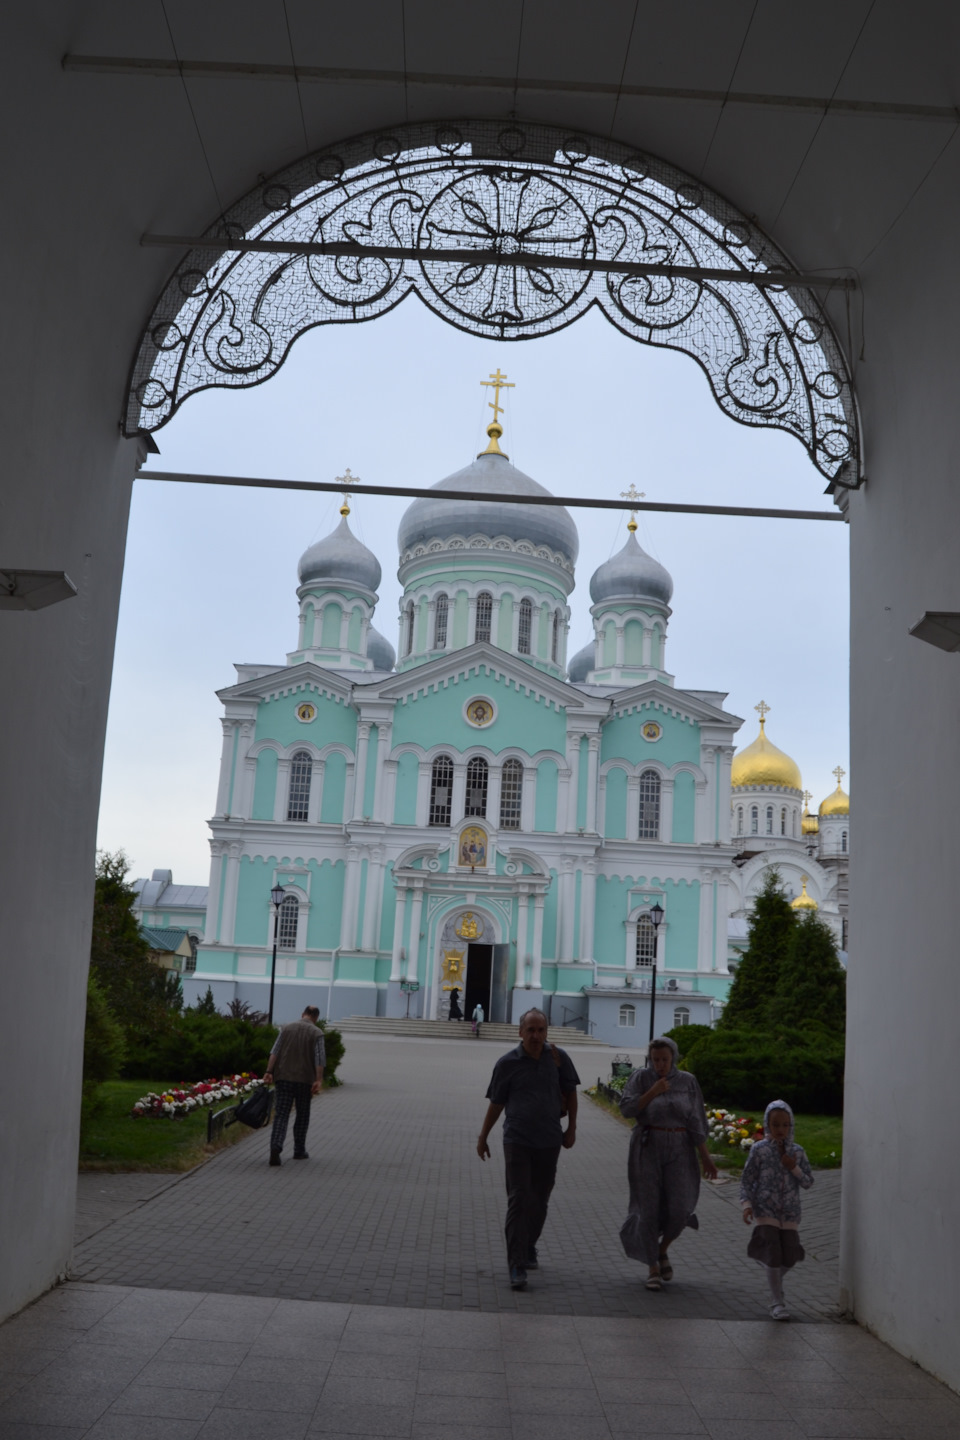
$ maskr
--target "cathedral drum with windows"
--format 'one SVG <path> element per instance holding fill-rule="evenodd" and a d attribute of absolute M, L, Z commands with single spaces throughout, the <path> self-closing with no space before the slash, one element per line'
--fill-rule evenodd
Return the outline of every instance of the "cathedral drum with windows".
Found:
<path fill-rule="evenodd" d="M 652 978 L 656 976 L 657 1029 L 715 1019 L 730 983 L 729 960 L 762 850 L 789 848 L 821 908 L 837 907 L 826 860 L 814 857 L 802 828 L 800 778 L 795 766 L 769 781 L 730 775 L 739 718 L 723 709 L 724 693 L 676 687 L 664 664 L 672 579 L 639 545 L 631 517 L 626 543 L 590 580 L 593 640 L 568 661 L 567 646 L 579 535 L 565 507 L 523 502 L 549 493 L 500 450 L 499 373 L 488 448 L 407 508 L 399 527 L 399 656 L 373 625 L 381 564 L 351 531 L 346 498 L 338 527 L 299 560 L 299 641 L 283 665 L 237 665 L 237 682 L 221 692 L 223 744 L 204 935 L 187 998 L 211 986 L 220 1006 L 238 997 L 263 1010 L 276 937 L 276 1015 L 284 1021 L 314 1002 L 326 1015 L 447 1016 L 454 986 L 467 1016 L 479 1000 L 489 1020 L 513 1020 L 533 1004 L 544 1006 L 554 1025 L 576 1024 L 613 1043 L 646 1040 Z M 270 900 L 276 885 L 285 891 L 277 911 Z M 515 495 L 510 506 L 484 496 Z"/>

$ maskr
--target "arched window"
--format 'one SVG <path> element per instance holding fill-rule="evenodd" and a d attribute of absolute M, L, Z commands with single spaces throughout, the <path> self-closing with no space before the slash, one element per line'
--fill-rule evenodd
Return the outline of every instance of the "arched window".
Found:
<path fill-rule="evenodd" d="M 765 818 L 765 832 L 768 836 L 773 834 L 774 812 L 773 806 L 767 806 Z"/>
<path fill-rule="evenodd" d="M 744 811 L 743 806 L 737 806 L 737 828 L 736 832 L 738 836 L 743 835 L 744 817 Z"/>
<path fill-rule="evenodd" d="M 619 1027 L 630 1028 L 635 1027 L 635 1022 L 636 1014 L 635 1007 L 631 1004 L 622 1004 L 619 1009 Z"/>
<path fill-rule="evenodd" d="M 659 839 L 660 815 L 661 781 L 656 771 L 646 769 L 640 777 L 639 818 L 639 839 Z"/>
<path fill-rule="evenodd" d="M 293 950 L 297 949 L 297 941 L 299 910 L 299 901 L 296 895 L 287 894 L 282 901 L 279 912 L 278 935 L 278 948 L 282 949 Z"/>
<path fill-rule="evenodd" d="M 414 641 L 414 632 L 415 612 L 413 602 L 409 601 L 406 607 L 405 616 L 405 654 L 409 655 L 412 653 Z"/>
<path fill-rule="evenodd" d="M 306 822 L 308 818 L 309 803 L 312 773 L 312 759 L 307 751 L 297 751 L 292 758 L 290 769 L 288 800 L 286 819 L 290 821 Z"/>
<path fill-rule="evenodd" d="M 518 654 L 531 654 L 532 622 L 532 603 L 527 597 L 520 601 L 519 612 L 518 637 Z"/>
<path fill-rule="evenodd" d="M 751 828 L 750 833 L 754 835 L 758 834 L 759 828 L 759 813 L 758 808 L 755 804 L 750 810 Z"/>
<path fill-rule="evenodd" d="M 439 649 L 445 648 L 447 643 L 448 621 L 448 598 L 446 594 L 440 593 L 435 600 L 434 648 Z"/>
<path fill-rule="evenodd" d="M 684 1026 L 690 1024 L 690 1012 L 688 1007 L 683 1006 L 675 1007 L 674 1014 L 674 1027 Z"/>
<path fill-rule="evenodd" d="M 434 760 L 432 768 L 428 824 L 432 826 L 449 826 L 451 821 L 452 786 L 453 778 L 453 765 L 449 756 L 441 755 Z"/>
<path fill-rule="evenodd" d="M 787 808 L 782 806 L 780 814 L 780 833 L 782 837 L 787 835 Z"/>
<path fill-rule="evenodd" d="M 518 759 L 512 758 L 504 762 L 501 772 L 500 811 L 500 828 L 519 830 L 521 826 L 521 817 L 523 770 L 522 764 Z"/>
<path fill-rule="evenodd" d="M 636 934 L 636 964 L 638 968 L 649 968 L 653 966 L 656 952 L 656 931 L 650 915 L 641 915 L 638 920 Z"/>
<path fill-rule="evenodd" d="M 485 817 L 488 785 L 488 763 L 483 757 L 475 756 L 468 762 L 466 776 L 466 793 L 465 816 Z"/>
<path fill-rule="evenodd" d="M 481 592 L 477 595 L 476 604 L 475 633 L 475 641 L 490 643 L 491 639 L 492 613 L 493 606 L 492 595 L 488 592 Z"/>
<path fill-rule="evenodd" d="M 551 658 L 553 662 L 557 662 L 559 653 L 559 644 L 561 617 L 560 610 L 554 612 L 552 627 L 551 652 Z"/>
<path fill-rule="evenodd" d="M 841 832 L 841 853 L 846 854 L 848 851 L 848 832 L 845 830 Z"/>

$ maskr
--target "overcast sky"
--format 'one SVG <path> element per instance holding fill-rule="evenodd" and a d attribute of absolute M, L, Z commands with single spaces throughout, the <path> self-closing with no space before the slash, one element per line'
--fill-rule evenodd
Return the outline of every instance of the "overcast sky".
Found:
<path fill-rule="evenodd" d="M 299 340 L 276 377 L 257 389 L 198 393 L 156 437 L 162 453 L 150 463 L 166 470 L 327 480 L 351 471 L 366 483 L 430 486 L 467 463 L 485 446 L 489 393 L 479 383 L 499 365 L 517 385 L 506 396 L 504 447 L 514 464 L 557 494 L 617 497 L 633 482 L 652 500 L 828 509 L 823 480 L 797 441 L 779 431 L 746 429 L 723 416 L 698 365 L 688 357 L 627 340 L 595 311 L 554 336 L 513 344 L 474 339 L 441 322 L 413 296 L 377 322 L 318 328 Z M 297 561 L 305 548 L 335 526 L 339 499 L 331 496 L 136 481 L 133 495 L 105 757 L 99 845 L 127 851 L 134 876 L 172 868 L 176 883 L 208 883 L 208 819 L 215 805 L 221 737 L 216 690 L 235 682 L 235 662 L 282 662 L 297 643 Z M 796 760 L 816 805 L 834 787 L 833 766 L 848 765 L 848 531 L 840 524 L 647 514 L 640 517 L 639 541 L 675 579 L 666 661 L 679 687 L 728 691 L 726 708 L 745 720 L 737 741 L 748 745 L 757 733 L 756 703 L 767 700 L 769 737 Z M 396 645 L 398 600 L 396 531 L 405 501 L 358 497 L 350 522 L 384 567 L 375 625 Z M 572 607 L 571 655 L 591 638 L 589 580 L 593 570 L 626 541 L 626 513 L 574 509 L 581 542 Z"/>

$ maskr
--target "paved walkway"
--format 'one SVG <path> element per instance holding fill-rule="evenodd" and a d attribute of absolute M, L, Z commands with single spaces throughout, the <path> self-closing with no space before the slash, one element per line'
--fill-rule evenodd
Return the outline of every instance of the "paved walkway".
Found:
<path fill-rule="evenodd" d="M 384 1306 L 550 1315 L 758 1320 L 766 1315 L 765 1283 L 760 1269 L 746 1258 L 747 1231 L 740 1220 L 735 1186 L 702 1189 L 699 1232 L 689 1232 L 674 1246 L 675 1282 L 658 1296 L 642 1289 L 643 1268 L 625 1258 L 617 1236 L 626 1208 L 626 1153 L 630 1130 L 582 1098 L 577 1146 L 561 1155 L 560 1174 L 541 1248 L 542 1266 L 525 1294 L 509 1291 L 501 1232 L 505 1207 L 502 1152 L 495 1131 L 492 1160 L 481 1165 L 473 1147 L 485 1105 L 483 1093 L 500 1046 L 351 1036 L 344 1065 L 345 1087 L 324 1095 L 314 1106 L 307 1163 L 268 1168 L 266 1136 L 257 1134 L 171 1185 L 164 1182 L 151 1198 L 97 1229 L 77 1246 L 72 1273 L 77 1279 L 105 1284 Z M 787 1290 L 794 1316 L 805 1321 L 835 1317 L 839 1172 L 822 1172 L 804 1202 L 810 1257 L 791 1277 Z M 584 1084 L 609 1071 L 611 1051 L 583 1049 L 573 1056 Z"/>

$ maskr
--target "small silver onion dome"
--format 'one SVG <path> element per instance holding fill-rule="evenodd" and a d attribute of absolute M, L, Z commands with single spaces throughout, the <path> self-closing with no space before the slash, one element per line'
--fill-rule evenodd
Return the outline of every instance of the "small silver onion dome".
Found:
<path fill-rule="evenodd" d="M 550 495 L 547 489 L 512 465 L 503 453 L 483 452 L 469 465 L 439 482 L 433 489 L 460 492 L 471 501 L 467 503 L 423 497 L 413 502 L 403 516 L 397 533 L 401 555 L 415 545 L 431 540 L 478 534 L 528 541 L 535 546 L 543 545 L 560 552 L 575 564 L 579 548 L 578 531 L 568 511 L 561 506 L 502 504 L 482 500 L 483 493 L 521 495 Z"/>
<path fill-rule="evenodd" d="M 369 626 L 367 640 L 367 658 L 371 660 L 376 671 L 390 672 L 394 671 L 396 660 L 396 652 L 388 640 L 375 627 Z"/>
<path fill-rule="evenodd" d="M 591 641 L 575 654 L 568 664 L 568 678 L 571 683 L 585 683 L 587 675 L 595 668 L 595 643 Z"/>
<path fill-rule="evenodd" d="M 308 548 L 300 559 L 298 570 L 301 584 L 329 583 L 333 589 L 339 584 L 352 584 L 373 592 L 377 591 L 381 578 L 381 567 L 375 555 L 355 537 L 350 529 L 346 515 L 341 511 L 343 517 L 338 527 L 329 535 Z"/>
<path fill-rule="evenodd" d="M 627 541 L 619 552 L 597 569 L 590 581 L 590 594 L 594 604 L 616 599 L 649 600 L 668 606 L 673 590 L 672 578 L 664 567 L 642 550 L 632 529 Z"/>

